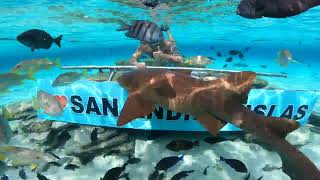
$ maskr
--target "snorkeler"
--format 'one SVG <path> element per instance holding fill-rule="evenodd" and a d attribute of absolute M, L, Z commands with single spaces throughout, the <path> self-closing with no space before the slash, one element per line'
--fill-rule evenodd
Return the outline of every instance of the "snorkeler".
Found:
<path fill-rule="evenodd" d="M 173 62 L 182 62 L 183 58 L 178 52 L 176 48 L 176 43 L 170 31 L 168 26 L 163 26 L 159 27 L 154 23 L 150 21 L 142 20 L 136 20 L 130 25 L 123 24 L 123 26 L 117 31 L 121 31 L 128 30 L 126 36 L 140 40 L 141 44 L 137 49 L 130 60 L 131 64 L 132 64 L 140 68 L 145 68 L 145 63 L 138 61 L 143 54 L 146 54 L 152 58 L 162 60 L 162 59 L 167 60 Z M 162 31 L 166 32 L 168 36 L 168 40 L 165 40 L 163 36 Z"/>

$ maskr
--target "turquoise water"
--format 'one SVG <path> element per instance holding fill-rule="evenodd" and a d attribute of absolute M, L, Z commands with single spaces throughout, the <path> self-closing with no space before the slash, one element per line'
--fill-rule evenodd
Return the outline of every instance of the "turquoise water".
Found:
<path fill-rule="evenodd" d="M 142 6 L 140 0 L 89 0 L 85 1 L 77 0 L 19 0 L 15 1 L 7 0 L 0 0 L 0 73 L 5 73 L 21 61 L 42 58 L 60 58 L 62 65 L 112 65 L 119 60 L 128 60 L 139 45 L 139 41 L 125 37 L 124 32 L 117 32 L 119 20 L 129 22 L 133 20 L 150 20 L 159 24 L 169 24 L 171 32 L 176 40 L 179 51 L 186 56 L 211 56 L 215 58 L 215 63 L 208 66 L 208 68 L 228 70 L 247 70 L 268 73 L 286 73 L 288 78 L 270 77 L 259 77 L 268 81 L 270 86 L 278 89 L 297 90 L 320 90 L 319 56 L 320 28 L 319 23 L 320 7 L 313 8 L 308 11 L 297 16 L 283 19 L 264 18 L 255 20 L 242 18 L 235 13 L 239 0 L 193 0 L 189 1 L 165 0 L 159 8 L 153 9 Z M 207 145 L 201 146 L 201 149 L 192 149 L 184 162 L 183 167 L 191 168 L 203 166 L 202 161 L 217 161 L 219 154 L 235 156 L 245 161 L 256 179 L 261 175 L 262 164 L 266 162 L 281 162 L 276 153 L 263 149 L 259 146 L 255 152 L 252 144 L 246 144 L 239 140 L 235 144 L 232 140 L 214 147 Z M 151 171 L 151 161 L 160 160 L 159 154 L 169 156 L 173 153 L 164 149 L 165 144 L 177 136 L 168 134 L 166 139 L 161 139 L 157 142 L 138 139 L 136 143 L 136 155 L 146 156 L 141 167 L 130 167 L 132 180 L 146 174 L 145 168 Z M 34 28 L 45 30 L 54 37 L 63 35 L 61 49 L 54 44 L 49 50 L 37 50 L 33 52 L 15 40 L 17 35 L 23 32 Z M 125 160 L 118 157 L 106 160 L 99 156 L 93 163 L 78 172 L 69 172 L 66 176 L 64 171 L 54 171 L 47 174 L 54 179 L 61 179 L 69 175 L 71 179 L 85 179 L 102 177 L 106 169 L 122 164 Z M 23 84 L 10 88 L 10 93 L 0 93 L 0 106 L 23 100 L 30 100 L 36 93 L 38 81 L 25 80 Z M 319 165 L 318 140 L 318 135 L 302 129 L 291 137 L 298 147 L 300 142 L 310 139 L 310 143 L 302 149 L 315 164 Z M 278 52 L 283 49 L 288 49 L 300 63 L 290 63 L 288 67 L 281 67 L 275 61 Z M 68 71 L 57 68 L 45 70 L 36 74 L 36 79 L 54 79 L 60 74 Z M 224 69 L 225 59 L 229 57 L 228 52 L 232 50 L 241 50 L 250 46 L 249 51 L 244 53 L 244 60 L 236 58 Z M 275 173 L 269 172 L 264 174 L 265 179 L 288 179 L 280 169 Z M 234 177 L 241 178 L 227 168 L 222 175 L 217 175 L 218 179 L 230 179 Z M 26 141 L 20 134 L 14 138 L 13 142 L 31 148 L 33 144 Z M 197 179 L 203 175 L 200 171 L 189 179 Z M 249 67 L 236 67 L 234 63 L 245 63 Z M 221 52 L 223 56 L 218 58 L 216 52 Z M 257 162 L 258 158 L 267 160 L 264 162 Z M 319 102 L 316 109 L 320 111 Z M 267 69 L 260 66 L 266 65 Z M 216 177 L 213 172 L 211 177 Z M 169 172 L 171 177 L 173 172 Z"/>

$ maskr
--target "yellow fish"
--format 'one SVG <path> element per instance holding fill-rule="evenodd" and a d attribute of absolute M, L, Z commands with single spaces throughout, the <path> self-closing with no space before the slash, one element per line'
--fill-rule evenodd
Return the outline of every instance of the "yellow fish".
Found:
<path fill-rule="evenodd" d="M 49 163 L 57 161 L 57 157 L 53 156 L 53 155 L 30 149 L 21 147 L 9 146 L 0 146 L 0 161 L 2 161 L 7 165 L 5 166 L 13 167 L 26 166 L 30 166 L 32 170 L 44 171 L 49 167 Z"/>

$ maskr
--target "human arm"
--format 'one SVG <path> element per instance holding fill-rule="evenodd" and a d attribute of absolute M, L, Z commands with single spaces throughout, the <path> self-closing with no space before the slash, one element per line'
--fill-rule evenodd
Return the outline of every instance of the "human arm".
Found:
<path fill-rule="evenodd" d="M 143 48 L 141 45 L 135 52 L 132 56 L 133 57 L 129 60 L 131 64 L 136 66 L 140 68 L 145 68 L 145 63 L 141 62 L 139 63 L 138 61 L 142 55 L 144 51 L 143 52 Z"/>

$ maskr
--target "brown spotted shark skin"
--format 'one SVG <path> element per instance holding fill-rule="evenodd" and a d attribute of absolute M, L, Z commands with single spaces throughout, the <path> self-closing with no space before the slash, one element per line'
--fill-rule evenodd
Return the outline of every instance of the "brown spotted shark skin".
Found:
<path fill-rule="evenodd" d="M 260 115 L 252 111 L 242 104 L 247 104 L 248 93 L 251 89 L 251 85 L 256 76 L 254 72 L 246 72 L 234 73 L 228 76 L 211 81 L 205 81 L 194 78 L 184 72 L 176 72 L 165 70 L 159 70 L 141 69 L 124 74 L 117 79 L 121 86 L 128 90 L 129 96 L 120 115 L 117 125 L 121 126 L 135 119 L 149 114 L 154 111 L 154 105 L 159 105 L 174 111 L 184 113 L 192 114 L 211 134 L 216 135 L 222 127 L 229 122 L 248 132 L 255 134 L 272 147 L 279 153 L 283 163 L 283 171 L 287 174 L 294 180 L 300 180 L 304 179 L 313 180 L 320 180 L 320 173 L 316 166 L 302 153 L 285 140 L 286 135 L 299 127 L 299 122 L 285 118 L 269 117 Z"/>

